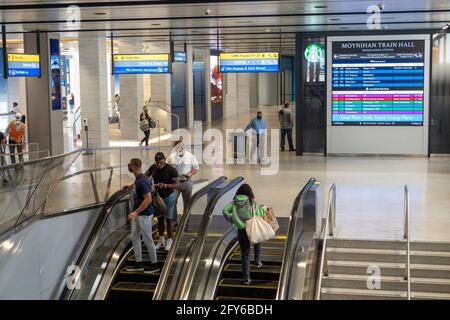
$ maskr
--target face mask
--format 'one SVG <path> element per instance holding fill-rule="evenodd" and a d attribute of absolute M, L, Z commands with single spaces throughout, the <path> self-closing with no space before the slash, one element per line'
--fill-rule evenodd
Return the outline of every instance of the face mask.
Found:
<path fill-rule="evenodd" d="M 261 120 L 262 118 L 262 116 L 257 116 L 257 119 Z"/>
<path fill-rule="evenodd" d="M 180 149 L 182 150 L 178 150 L 177 153 L 179 157 L 183 157 L 184 155 L 184 149 Z"/>
<path fill-rule="evenodd" d="M 132 168 L 129 164 L 128 166 L 128 171 L 131 173 L 133 173 Z"/>

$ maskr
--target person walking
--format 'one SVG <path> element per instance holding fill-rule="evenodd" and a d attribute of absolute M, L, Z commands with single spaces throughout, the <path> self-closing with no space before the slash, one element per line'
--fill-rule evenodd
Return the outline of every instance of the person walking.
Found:
<path fill-rule="evenodd" d="M 247 285 L 251 284 L 250 263 L 250 253 L 251 245 L 246 230 L 246 221 L 252 218 L 253 212 L 258 216 L 263 217 L 267 209 L 265 206 L 259 205 L 257 204 L 251 187 L 247 184 L 242 184 L 237 191 L 232 201 L 224 207 L 223 212 L 224 217 L 238 229 L 238 238 L 241 254 L 242 263 L 243 283 Z M 264 265 L 261 260 L 261 244 L 254 244 L 254 250 L 255 264 L 256 268 L 260 268 Z"/>
<path fill-rule="evenodd" d="M 263 163 L 265 162 L 264 155 L 264 149 L 265 137 L 267 133 L 267 127 L 265 119 L 263 118 L 262 111 L 258 111 L 256 117 L 251 120 L 244 130 L 246 132 L 249 130 L 253 130 L 253 139 L 251 151 L 251 158 L 255 157 L 255 152 L 258 151 L 257 156 L 257 161 Z M 256 144 L 255 142 L 256 139 Z"/>
<path fill-rule="evenodd" d="M 189 204 L 192 195 L 193 185 L 192 177 L 199 172 L 199 166 L 196 157 L 190 152 L 185 149 L 181 138 L 174 143 L 174 152 L 171 153 L 167 159 L 167 163 L 171 165 L 176 168 L 179 175 L 179 187 L 175 191 L 175 211 L 177 214 L 177 205 L 180 194 L 182 195 L 183 203 L 183 214 L 185 214 Z"/>
<path fill-rule="evenodd" d="M 174 191 L 179 188 L 179 176 L 177 170 L 171 165 L 167 164 L 165 154 L 159 151 L 155 156 L 155 163 L 150 167 L 146 173 L 146 175 L 153 179 L 156 191 L 166 204 L 166 211 L 164 216 L 158 216 L 158 225 L 159 241 L 155 248 L 158 250 L 164 247 L 166 251 L 170 251 L 173 241 L 173 234 L 174 232 L 176 219 L 175 214 L 175 199 L 176 195 Z M 168 236 L 167 242 L 164 236 L 166 227 L 166 223 Z M 157 216 L 160 213 L 156 212 Z"/>
<path fill-rule="evenodd" d="M 0 131 L 0 162 L 1 166 L 5 166 L 6 164 L 6 160 L 4 156 L 5 152 L 6 137 L 4 133 Z"/>
<path fill-rule="evenodd" d="M 289 110 L 290 105 L 287 101 L 279 112 L 280 135 L 281 137 L 280 148 L 281 152 L 285 150 L 285 141 L 286 135 L 288 141 L 289 147 L 289 151 L 295 151 L 295 149 L 293 143 L 292 135 L 293 121 L 292 113 L 290 109 Z"/>
<path fill-rule="evenodd" d="M 131 232 L 130 237 L 132 241 L 135 258 L 135 265 L 127 267 L 127 271 L 143 271 L 146 273 L 154 273 L 160 271 L 159 265 L 158 267 L 156 250 L 152 235 L 152 220 L 154 212 L 151 205 L 152 199 L 151 193 L 152 189 L 151 181 L 142 172 L 142 161 L 136 157 L 130 160 L 128 165 L 128 169 L 135 177 L 134 204 L 133 210 L 128 216 L 128 220 L 131 221 Z M 151 262 L 149 268 L 145 271 L 142 259 L 142 251 L 141 236 L 148 250 Z"/>
<path fill-rule="evenodd" d="M 148 109 L 146 105 L 145 107 L 144 105 L 143 110 L 140 115 L 140 122 L 145 121 L 143 120 L 147 121 L 148 125 L 147 127 L 148 129 L 143 130 L 145 136 L 144 137 L 141 141 L 139 145 L 142 146 L 142 145 L 145 141 L 145 146 L 148 146 L 148 144 L 150 136 L 150 122 L 151 118 L 148 113 Z"/>
<path fill-rule="evenodd" d="M 15 153 L 17 148 L 18 158 L 19 156 L 19 162 L 23 162 L 23 146 L 24 142 L 26 125 L 22 121 L 22 114 L 18 113 L 15 116 L 15 120 L 11 121 L 8 126 L 5 134 L 8 138 L 9 135 L 8 143 L 9 145 L 9 149 L 11 156 L 11 163 L 14 164 L 16 163 Z"/>

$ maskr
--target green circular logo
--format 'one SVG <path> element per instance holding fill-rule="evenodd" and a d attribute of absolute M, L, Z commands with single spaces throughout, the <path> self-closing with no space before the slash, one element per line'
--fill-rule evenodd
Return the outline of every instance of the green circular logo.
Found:
<path fill-rule="evenodd" d="M 318 62 L 322 59 L 324 53 L 323 50 L 320 45 L 315 44 L 311 44 L 307 46 L 304 53 L 305 57 L 308 61 L 313 63 Z"/>

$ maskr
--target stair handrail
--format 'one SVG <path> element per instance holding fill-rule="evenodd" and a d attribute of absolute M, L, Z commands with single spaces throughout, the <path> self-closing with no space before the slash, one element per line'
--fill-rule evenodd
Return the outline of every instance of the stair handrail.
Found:
<path fill-rule="evenodd" d="M 327 243 L 327 237 L 334 235 L 335 224 L 336 218 L 336 186 L 334 182 L 330 188 L 329 193 L 329 197 L 327 211 L 325 219 L 325 225 L 323 235 L 324 235 L 320 260 L 319 269 L 319 276 L 317 285 L 316 290 L 316 300 L 320 300 L 321 293 L 322 279 L 324 274 L 328 276 L 328 260 L 326 255 Z"/>
<path fill-rule="evenodd" d="M 409 205 L 409 190 L 406 184 L 404 187 L 404 238 L 406 241 L 406 253 L 405 276 L 405 280 L 407 280 L 407 300 L 411 300 L 411 281 L 410 258 L 410 228 Z"/>
<path fill-rule="evenodd" d="M 156 108 L 161 110 L 165 112 L 171 116 L 175 117 L 177 124 L 177 129 L 181 128 L 180 127 L 180 116 L 170 111 L 169 110 L 171 109 L 170 105 L 166 103 L 158 101 L 152 101 L 156 104 L 151 105 L 151 108 L 155 107 Z M 150 103 L 153 102 L 149 99 L 150 100 L 146 101 L 146 106 L 149 107 L 150 107 Z M 160 106 L 157 104 L 155 103 L 160 102 L 162 106 L 163 104 L 164 106 L 164 107 Z M 169 109 L 168 111 L 167 109 L 163 108 L 166 107 Z"/>

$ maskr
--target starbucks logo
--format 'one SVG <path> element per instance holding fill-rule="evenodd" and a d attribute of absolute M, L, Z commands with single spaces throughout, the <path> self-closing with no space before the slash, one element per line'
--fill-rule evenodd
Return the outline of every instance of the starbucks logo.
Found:
<path fill-rule="evenodd" d="M 305 57 L 308 61 L 309 62 L 315 63 L 320 61 L 321 58 L 322 60 L 323 54 L 323 50 L 319 45 L 315 44 L 311 44 L 307 46 L 305 50 Z"/>

